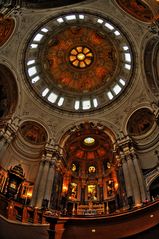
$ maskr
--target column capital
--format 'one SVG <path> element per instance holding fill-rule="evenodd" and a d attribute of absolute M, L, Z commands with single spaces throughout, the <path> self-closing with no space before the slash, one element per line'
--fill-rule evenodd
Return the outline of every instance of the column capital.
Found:
<path fill-rule="evenodd" d="M 9 119 L 7 123 L 6 124 L 5 128 L 2 129 L 1 134 L 6 140 L 6 141 L 10 142 L 14 137 L 19 128 L 20 122 L 21 121 L 20 118 L 16 117 Z"/>

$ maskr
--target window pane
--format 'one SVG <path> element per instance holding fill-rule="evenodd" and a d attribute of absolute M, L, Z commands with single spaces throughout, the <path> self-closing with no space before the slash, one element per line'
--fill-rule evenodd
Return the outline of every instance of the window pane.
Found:
<path fill-rule="evenodd" d="M 70 15 L 66 16 L 66 19 L 69 20 L 75 20 L 76 18 L 76 16 L 74 15 Z"/>
<path fill-rule="evenodd" d="M 127 51 L 129 49 L 128 46 L 124 45 L 126 46 L 123 46 L 124 51 Z"/>
<path fill-rule="evenodd" d="M 30 45 L 32 49 L 33 47 L 34 49 L 38 47 L 38 44 L 32 44 Z"/>
<path fill-rule="evenodd" d="M 28 72 L 29 76 L 32 76 L 36 74 L 37 72 L 37 71 L 36 67 L 30 67 L 32 68 L 28 68 Z"/>
<path fill-rule="evenodd" d="M 125 85 L 125 81 L 122 79 L 120 79 L 119 81 L 124 87 Z"/>
<path fill-rule="evenodd" d="M 60 97 L 59 101 L 58 102 L 58 106 L 62 106 L 64 102 L 64 97 Z"/>
<path fill-rule="evenodd" d="M 28 66 L 34 64 L 35 62 L 35 60 L 29 60 L 27 63 Z"/>
<path fill-rule="evenodd" d="M 94 97 L 93 102 L 94 107 L 97 107 L 98 106 L 98 102 L 96 98 L 95 99 Z"/>
<path fill-rule="evenodd" d="M 103 23 L 103 20 L 102 19 L 98 19 L 97 22 L 101 24 Z"/>
<path fill-rule="evenodd" d="M 41 31 L 46 33 L 47 31 L 48 33 L 48 29 L 46 28 L 42 28 Z"/>
<path fill-rule="evenodd" d="M 109 23 L 105 23 L 105 25 L 108 29 L 113 30 L 115 28 Z"/>
<path fill-rule="evenodd" d="M 31 80 L 33 84 L 40 80 L 40 77 L 38 76 L 35 77 L 31 79 L 33 80 Z"/>
<path fill-rule="evenodd" d="M 64 22 L 63 18 L 59 18 L 58 17 L 57 22 L 62 23 Z"/>
<path fill-rule="evenodd" d="M 86 100 L 82 101 L 82 109 L 85 110 L 90 109 L 91 108 L 91 104 L 90 100 Z"/>
<path fill-rule="evenodd" d="M 113 87 L 113 91 L 114 91 L 116 95 L 121 91 L 121 87 L 117 84 Z"/>
<path fill-rule="evenodd" d="M 131 62 L 131 57 L 130 53 L 126 53 L 124 54 L 125 56 L 125 61 L 130 62 Z"/>
<path fill-rule="evenodd" d="M 84 19 L 84 15 L 80 14 L 79 17 L 79 19 Z"/>
<path fill-rule="evenodd" d="M 127 64 L 125 64 L 125 69 L 131 70 L 129 69 L 131 69 L 131 65 Z"/>
<path fill-rule="evenodd" d="M 39 33 L 34 37 L 33 41 L 37 41 L 40 42 L 44 35 L 43 35 Z"/>
<path fill-rule="evenodd" d="M 120 32 L 116 30 L 114 33 L 117 37 L 118 36 L 120 35 Z"/>
<path fill-rule="evenodd" d="M 107 91 L 107 95 L 110 100 L 113 99 L 114 96 L 113 95 L 110 90 L 108 93 Z"/>
<path fill-rule="evenodd" d="M 58 95 L 52 92 L 48 97 L 48 101 L 52 102 L 50 103 L 55 103 L 58 97 Z"/>
<path fill-rule="evenodd" d="M 42 92 L 42 96 L 45 97 L 49 91 L 49 88 L 47 88 Z"/>
<path fill-rule="evenodd" d="M 74 106 L 75 110 L 78 110 L 80 106 L 80 101 L 76 100 L 78 101 L 75 101 L 75 105 Z"/>

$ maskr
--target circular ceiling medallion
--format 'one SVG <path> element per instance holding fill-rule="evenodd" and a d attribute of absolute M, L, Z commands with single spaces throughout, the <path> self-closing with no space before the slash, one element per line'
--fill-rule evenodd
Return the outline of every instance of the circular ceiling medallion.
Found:
<path fill-rule="evenodd" d="M 59 16 L 49 20 L 45 23 L 31 36 L 26 50 L 25 61 L 26 74 L 30 84 L 36 93 L 45 101 L 51 105 L 53 105 L 60 109 L 73 112 L 94 110 L 105 106 L 118 97 L 124 90 L 132 76 L 133 64 L 133 59 L 132 50 L 126 37 L 116 25 L 109 20 L 89 13 L 76 13 Z"/>
<path fill-rule="evenodd" d="M 93 54 L 92 52 L 88 47 L 84 46 L 78 46 L 74 48 L 73 48 L 70 53 L 69 59 L 71 63 L 74 67 L 76 67 L 80 69 L 83 69 L 87 67 L 92 64 L 93 60 Z"/>

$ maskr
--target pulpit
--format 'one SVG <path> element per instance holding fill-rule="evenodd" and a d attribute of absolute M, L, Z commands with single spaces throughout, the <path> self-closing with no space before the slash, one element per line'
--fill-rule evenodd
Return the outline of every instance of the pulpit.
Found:
<path fill-rule="evenodd" d="M 8 198 L 12 198 L 14 199 L 16 194 L 18 193 L 18 190 L 21 184 L 24 180 L 24 175 L 22 167 L 20 164 L 17 165 L 12 168 L 12 166 L 8 171 L 8 180 L 7 191 L 6 195 Z"/>

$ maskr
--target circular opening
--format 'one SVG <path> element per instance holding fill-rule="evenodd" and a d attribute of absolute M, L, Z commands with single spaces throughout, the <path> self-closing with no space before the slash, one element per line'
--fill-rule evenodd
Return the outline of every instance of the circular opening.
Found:
<path fill-rule="evenodd" d="M 95 143 L 95 139 L 91 137 L 88 137 L 84 139 L 84 144 L 90 146 L 94 144 Z"/>

